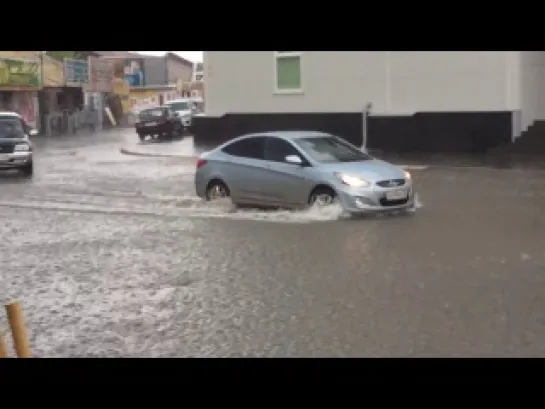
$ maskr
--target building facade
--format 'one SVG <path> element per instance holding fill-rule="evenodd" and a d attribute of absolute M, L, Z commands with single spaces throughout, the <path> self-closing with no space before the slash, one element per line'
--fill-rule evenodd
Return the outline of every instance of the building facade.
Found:
<path fill-rule="evenodd" d="M 192 82 L 203 82 L 204 80 L 204 65 L 202 62 L 198 62 L 194 64 Z"/>
<path fill-rule="evenodd" d="M 388 151 L 483 153 L 501 144 L 509 143 L 523 133 L 536 121 L 545 120 L 545 52 L 400 52 L 317 52 L 258 51 L 254 52 L 204 52 L 206 118 L 196 130 L 202 137 L 228 139 L 242 133 L 274 129 L 312 129 L 335 133 L 358 145 L 365 144 L 367 148 Z"/>
<path fill-rule="evenodd" d="M 101 51 L 97 53 L 103 58 L 113 61 L 115 80 L 115 92 L 121 100 L 124 115 L 137 112 L 148 107 L 162 104 L 169 100 L 179 97 L 178 85 L 191 80 L 193 69 L 193 63 L 172 53 L 168 53 L 163 56 L 147 56 L 130 52 L 107 52 Z"/>
<path fill-rule="evenodd" d="M 37 127 L 39 122 L 39 108 L 37 92 L 41 89 L 41 52 L 37 51 L 0 51 L 0 110 L 6 110 L 18 112 L 31 126 Z"/>
<path fill-rule="evenodd" d="M 167 53 L 164 58 L 165 58 L 167 66 L 168 78 L 168 85 L 175 85 L 180 81 L 187 82 L 191 81 L 193 73 L 193 63 L 173 53 Z"/>

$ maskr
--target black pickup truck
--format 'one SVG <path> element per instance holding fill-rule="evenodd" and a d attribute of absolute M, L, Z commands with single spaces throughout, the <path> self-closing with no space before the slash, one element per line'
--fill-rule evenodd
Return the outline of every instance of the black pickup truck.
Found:
<path fill-rule="evenodd" d="M 154 139 L 172 139 L 183 134 L 183 127 L 181 119 L 169 106 L 160 106 L 141 110 L 138 116 L 138 120 L 135 124 L 135 128 L 140 140 L 144 141 L 147 136 L 151 136 Z"/>

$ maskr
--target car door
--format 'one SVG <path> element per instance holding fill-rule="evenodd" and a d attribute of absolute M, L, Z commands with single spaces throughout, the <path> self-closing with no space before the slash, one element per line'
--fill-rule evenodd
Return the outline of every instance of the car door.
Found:
<path fill-rule="evenodd" d="M 267 171 L 264 177 L 263 183 L 267 196 L 271 197 L 277 204 L 294 205 L 306 204 L 308 200 L 308 193 L 312 188 L 313 184 L 313 180 L 310 175 L 309 170 L 308 161 L 302 153 L 290 142 L 278 137 L 267 137 L 265 144 L 265 159 L 267 163 Z M 303 166 L 285 162 L 285 158 L 290 155 L 298 155 L 303 161 Z"/>
<path fill-rule="evenodd" d="M 169 107 L 168 109 L 167 107 L 169 122 L 171 123 L 174 130 L 179 130 L 179 129 L 181 126 L 181 119 L 177 116 L 176 112 Z"/>
<path fill-rule="evenodd" d="M 267 195 L 263 182 L 267 173 L 267 163 L 264 159 L 265 141 L 265 137 L 249 137 L 234 142 L 226 146 L 221 150 L 229 156 L 229 160 L 223 165 L 222 175 L 230 189 L 233 199 L 240 203 L 267 204 L 271 202 L 271 197 Z"/>

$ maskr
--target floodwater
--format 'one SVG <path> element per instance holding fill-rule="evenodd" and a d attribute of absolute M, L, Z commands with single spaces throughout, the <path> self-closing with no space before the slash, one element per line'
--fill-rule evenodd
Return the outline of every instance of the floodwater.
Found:
<path fill-rule="evenodd" d="M 542 240 L 545 229 L 545 173 L 534 171 L 421 168 L 412 172 L 424 205 L 411 217 L 346 218 L 337 207 L 299 211 L 265 211 L 233 208 L 229 202 L 205 203 L 193 195 L 193 162 L 175 158 L 148 158 L 124 156 L 117 151 L 123 138 L 97 135 L 92 139 L 51 140 L 37 145 L 36 174 L 32 182 L 6 174 L 0 178 L 0 299 L 22 301 L 28 325 L 32 349 L 36 356 L 136 356 L 140 357 L 197 356 L 545 356 L 545 251 Z M 0 316 L 0 329 L 6 329 L 5 317 Z"/>

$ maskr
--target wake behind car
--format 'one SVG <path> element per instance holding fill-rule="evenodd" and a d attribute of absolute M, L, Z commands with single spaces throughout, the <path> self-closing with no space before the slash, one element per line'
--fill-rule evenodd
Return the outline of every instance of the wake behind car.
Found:
<path fill-rule="evenodd" d="M 5 170 L 14 169 L 19 170 L 24 176 L 31 177 L 33 174 L 33 155 L 32 146 L 29 137 L 37 134 L 37 131 L 26 124 L 22 117 L 13 112 L 0 112 L 0 170 Z"/>
<path fill-rule="evenodd" d="M 172 139 L 183 134 L 183 128 L 179 115 L 167 106 L 159 106 L 152 108 L 144 109 L 139 112 L 137 121 L 135 124 L 135 128 L 140 140 L 144 141 L 148 135 L 154 139 Z"/>
<path fill-rule="evenodd" d="M 341 138 L 326 133 L 303 131 L 271 132 L 242 136 L 226 143 L 198 158 L 195 182 L 197 195 L 207 200 L 229 197 L 235 205 L 252 205 L 282 207 L 302 207 L 312 205 L 327 205 L 337 202 L 349 213 L 367 213 L 406 210 L 414 210 L 416 206 L 416 194 L 410 174 L 400 167 L 374 158 Z"/>

